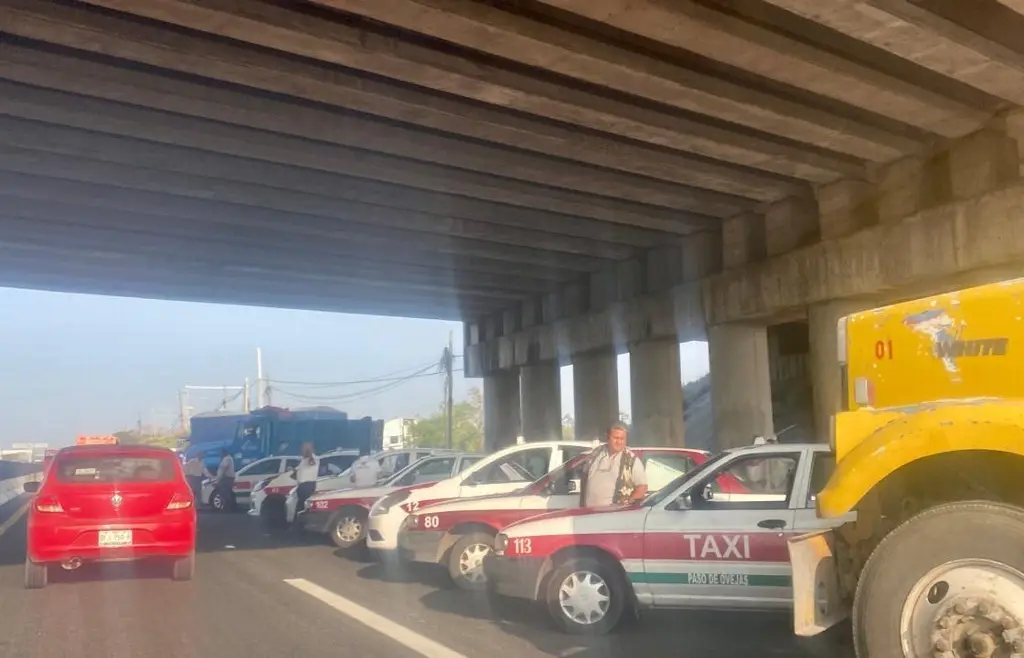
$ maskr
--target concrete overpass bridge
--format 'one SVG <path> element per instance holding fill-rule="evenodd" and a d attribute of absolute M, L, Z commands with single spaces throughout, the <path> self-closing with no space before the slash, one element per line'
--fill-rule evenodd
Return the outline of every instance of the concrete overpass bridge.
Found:
<path fill-rule="evenodd" d="M 0 0 L 0 285 L 464 320 L 467 375 L 485 378 L 487 435 L 493 444 L 521 432 L 534 438 L 559 431 L 558 365 L 573 363 L 578 433 L 595 434 L 616 414 L 615 352 L 630 351 L 634 424 L 640 440 L 684 441 L 678 342 L 709 340 L 716 425 L 722 445 L 772 430 L 772 384 L 794 374 L 808 379 L 819 429 L 839 401 L 834 320 L 852 309 L 1014 272 L 1024 253 L 1024 186 L 1020 181 L 1024 93 L 1024 1 L 1012 0 L 298 0 Z"/>

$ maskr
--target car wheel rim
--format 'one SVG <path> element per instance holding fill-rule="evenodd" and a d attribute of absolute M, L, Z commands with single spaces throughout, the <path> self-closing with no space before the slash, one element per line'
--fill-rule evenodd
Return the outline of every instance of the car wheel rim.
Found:
<path fill-rule="evenodd" d="M 224 502 L 223 498 L 219 495 L 215 495 L 212 499 L 211 503 L 214 508 L 219 510 L 224 508 Z"/>
<path fill-rule="evenodd" d="M 607 584 L 598 574 L 588 571 L 577 571 L 565 578 L 559 588 L 559 604 L 562 611 L 570 620 L 583 625 L 590 625 L 600 622 L 607 614 L 611 598 L 611 594 Z"/>
<path fill-rule="evenodd" d="M 486 578 L 483 568 L 483 560 L 491 551 L 490 547 L 485 544 L 479 543 L 467 546 L 461 553 L 459 557 L 459 571 L 461 576 L 466 580 L 473 583 L 485 582 Z"/>
<path fill-rule="evenodd" d="M 338 522 L 335 529 L 336 536 L 342 541 L 348 543 L 357 541 L 361 535 L 362 531 L 362 524 L 360 520 L 354 517 L 345 517 Z"/>
<path fill-rule="evenodd" d="M 952 658 L 996 658 L 1024 653 L 1024 573 L 1006 565 L 988 560 L 966 559 L 946 563 L 932 570 L 917 582 L 904 602 L 900 622 L 900 635 L 904 656 L 934 655 Z"/>

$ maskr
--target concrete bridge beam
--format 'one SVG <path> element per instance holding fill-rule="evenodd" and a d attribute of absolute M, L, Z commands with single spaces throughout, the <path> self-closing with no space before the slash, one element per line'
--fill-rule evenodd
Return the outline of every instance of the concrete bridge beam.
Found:
<path fill-rule="evenodd" d="M 769 435 L 774 432 L 767 327 L 763 325 L 731 323 L 710 327 L 708 333 L 709 356 L 716 443 L 718 449 L 750 445 L 753 437 Z"/>
<path fill-rule="evenodd" d="M 484 430 L 484 451 L 489 452 L 514 444 L 521 432 L 520 382 L 518 370 L 496 372 L 484 378 L 483 395 Z"/>
<path fill-rule="evenodd" d="M 681 380 L 679 342 L 674 340 L 651 340 L 632 345 L 630 349 L 631 430 L 631 441 L 637 445 L 684 446 L 683 397 Z"/>
<path fill-rule="evenodd" d="M 619 420 L 617 354 L 613 351 L 607 350 L 577 356 L 573 361 L 574 403 L 574 435 L 581 440 L 603 440 L 610 425 Z"/>
<path fill-rule="evenodd" d="M 556 440 L 562 438 L 562 425 L 560 367 L 556 361 L 522 368 L 520 372 L 520 393 L 522 412 L 522 435 L 529 441 Z"/>

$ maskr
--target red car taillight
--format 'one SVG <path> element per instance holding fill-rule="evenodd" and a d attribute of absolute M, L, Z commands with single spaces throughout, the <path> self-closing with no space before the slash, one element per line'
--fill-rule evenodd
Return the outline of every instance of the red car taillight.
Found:
<path fill-rule="evenodd" d="M 193 497 L 189 494 L 175 493 L 165 508 L 169 511 L 189 509 L 193 504 Z"/>
<path fill-rule="evenodd" d="M 50 495 L 36 497 L 35 506 L 36 511 L 43 513 L 63 513 L 64 510 L 56 496 Z"/>

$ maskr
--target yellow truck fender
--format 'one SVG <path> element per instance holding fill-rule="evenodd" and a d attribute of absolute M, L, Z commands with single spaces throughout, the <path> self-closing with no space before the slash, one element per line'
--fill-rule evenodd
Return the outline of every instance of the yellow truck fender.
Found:
<path fill-rule="evenodd" d="M 837 518 L 849 513 L 873 487 L 904 466 L 921 459 L 949 452 L 974 451 L 992 451 L 1024 456 L 1024 402 L 994 398 L 940 401 L 889 409 L 862 409 L 837 415 L 835 419 L 837 437 L 866 437 L 845 450 L 841 438 L 837 447 L 837 467 L 827 486 L 820 493 L 817 499 L 819 516 L 823 518 Z"/>

